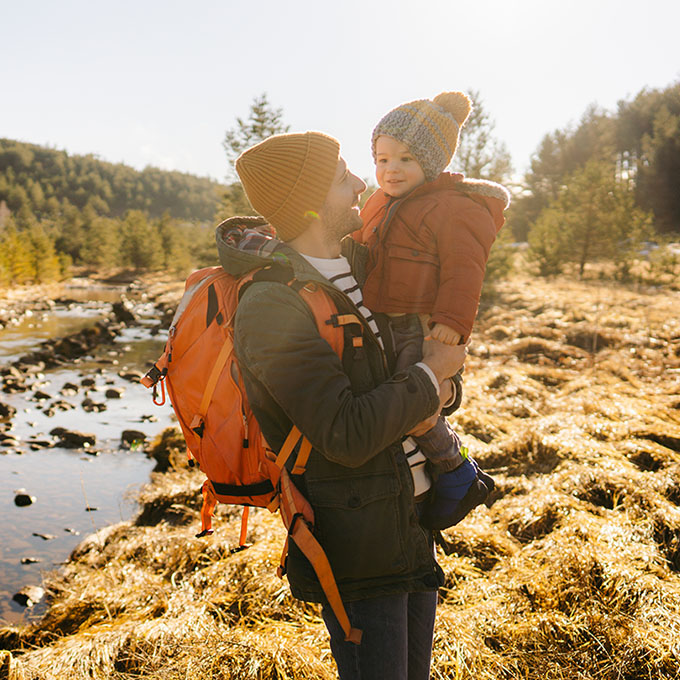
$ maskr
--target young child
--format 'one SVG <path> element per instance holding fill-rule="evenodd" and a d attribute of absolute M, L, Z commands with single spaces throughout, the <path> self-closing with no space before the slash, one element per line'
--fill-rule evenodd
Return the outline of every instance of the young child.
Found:
<path fill-rule="evenodd" d="M 430 100 L 418 100 L 400 105 L 381 119 L 372 133 L 372 148 L 379 188 L 368 200 L 362 211 L 363 228 L 353 236 L 369 247 L 368 275 L 363 288 L 364 303 L 373 312 L 383 312 L 390 316 L 397 355 L 397 369 L 421 360 L 423 339 L 428 336 L 448 344 L 467 343 L 477 312 L 486 264 L 491 246 L 504 221 L 503 212 L 509 203 L 509 194 L 501 185 L 481 180 L 465 180 L 462 175 L 444 172 L 456 150 L 460 131 L 471 110 L 470 98 L 459 92 L 446 92 Z M 422 520 L 429 528 L 442 529 L 457 523 L 474 507 L 485 501 L 494 486 L 493 480 L 470 459 L 456 434 L 442 416 L 434 428 L 416 440 L 427 461 L 427 466 L 434 483 Z"/>

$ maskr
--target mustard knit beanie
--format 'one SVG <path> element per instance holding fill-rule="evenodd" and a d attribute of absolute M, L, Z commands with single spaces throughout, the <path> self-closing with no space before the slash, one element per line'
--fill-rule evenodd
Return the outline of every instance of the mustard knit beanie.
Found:
<path fill-rule="evenodd" d="M 381 135 L 388 135 L 403 143 L 415 157 L 423 170 L 426 181 L 433 181 L 450 163 L 458 144 L 459 133 L 471 110 L 471 101 L 463 92 L 446 92 L 438 95 L 432 100 L 417 100 L 400 105 L 385 115 L 379 122 L 373 131 L 371 144 L 374 161 L 376 160 L 376 140 Z"/>
<path fill-rule="evenodd" d="M 290 241 L 305 231 L 310 221 L 316 216 L 323 205 L 336 171 L 339 157 L 339 142 L 333 138 L 320 132 L 307 132 L 275 135 L 244 151 L 236 161 L 236 169 L 250 203 L 272 226 L 281 240 Z"/>

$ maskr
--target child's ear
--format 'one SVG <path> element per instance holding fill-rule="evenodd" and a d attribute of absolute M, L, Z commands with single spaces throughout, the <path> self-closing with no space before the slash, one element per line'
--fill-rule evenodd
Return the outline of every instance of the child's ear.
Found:
<path fill-rule="evenodd" d="M 461 128 L 467 119 L 472 108 L 472 103 L 468 96 L 461 92 L 445 92 L 436 96 L 433 100 L 434 103 L 440 106 L 450 113 L 456 120 Z"/>

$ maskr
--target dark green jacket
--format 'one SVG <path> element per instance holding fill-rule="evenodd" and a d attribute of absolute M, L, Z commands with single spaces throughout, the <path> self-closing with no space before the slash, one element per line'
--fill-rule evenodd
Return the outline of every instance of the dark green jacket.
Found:
<path fill-rule="evenodd" d="M 315 535 L 326 552 L 343 599 L 347 601 L 394 593 L 437 589 L 442 574 L 435 561 L 427 533 L 419 524 L 415 512 L 412 476 L 399 439 L 438 408 L 437 392 L 425 371 L 416 366 L 390 377 L 384 355 L 377 340 L 366 325 L 363 351 L 346 346 L 341 360 L 319 334 L 312 312 L 296 291 L 279 282 L 259 281 L 250 285 L 242 296 L 235 319 L 235 349 L 251 407 L 270 446 L 278 451 L 294 422 L 314 446 L 305 473 L 294 479 L 310 502 L 315 512 Z M 352 302 L 291 248 L 281 243 L 273 256 L 259 257 L 225 244 L 224 227 L 219 225 L 217 239 L 221 265 L 235 276 L 273 262 L 285 279 L 293 276 L 299 281 L 314 281 L 326 288 L 341 313 L 358 313 Z M 302 600 L 324 602 L 323 593 L 311 566 L 291 540 L 288 562 L 288 577 L 293 595 Z M 350 262 L 357 263 L 357 244 L 346 239 Z"/>

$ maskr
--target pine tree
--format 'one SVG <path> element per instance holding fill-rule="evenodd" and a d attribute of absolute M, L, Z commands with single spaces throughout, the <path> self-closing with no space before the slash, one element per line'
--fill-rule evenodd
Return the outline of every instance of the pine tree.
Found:
<path fill-rule="evenodd" d="M 251 105 L 247 120 L 236 117 L 236 127 L 227 130 L 223 144 L 229 164 L 228 178 L 233 179 L 237 178 L 233 169 L 233 164 L 237 157 L 246 149 L 275 134 L 287 132 L 290 127 L 282 122 L 283 112 L 282 108 L 274 108 L 268 100 L 266 93 L 262 93 L 259 97 L 255 97 Z"/>
<path fill-rule="evenodd" d="M 511 156 L 504 143 L 495 138 L 494 133 L 495 123 L 484 107 L 483 101 L 479 92 L 475 90 L 470 90 L 469 95 L 473 103 L 472 110 L 460 133 L 459 143 L 451 164 L 451 168 L 462 172 L 468 177 L 480 179 L 486 179 L 502 183 L 508 182 L 512 174 L 512 167 Z"/>

